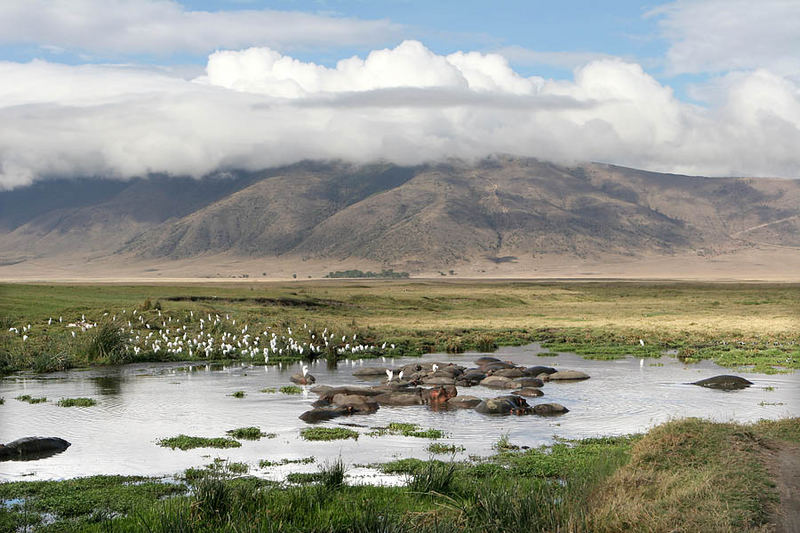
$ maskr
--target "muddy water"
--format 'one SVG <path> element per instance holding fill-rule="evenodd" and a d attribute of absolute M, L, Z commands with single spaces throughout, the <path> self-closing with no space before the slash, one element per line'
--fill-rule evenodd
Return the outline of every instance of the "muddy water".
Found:
<path fill-rule="evenodd" d="M 258 468 L 259 459 L 280 460 L 315 456 L 317 464 L 341 457 L 352 466 L 406 457 L 428 458 L 427 439 L 395 436 L 369 437 L 362 434 L 357 441 L 308 442 L 299 438 L 299 430 L 307 425 L 298 418 L 317 397 L 307 392 L 300 395 L 259 392 L 263 389 L 290 384 L 289 376 L 299 370 L 299 365 L 272 367 L 241 365 L 214 366 L 164 363 L 36 375 L 13 375 L 0 381 L 0 396 L 6 399 L 0 407 L 0 443 L 26 436 L 60 436 L 73 444 L 66 452 L 36 461 L 0 461 L 0 481 L 54 479 L 100 474 L 168 475 L 221 458 L 250 464 L 252 474 L 276 479 L 291 471 L 316 470 L 316 464 Z M 800 374 L 743 374 L 755 384 L 742 391 L 724 392 L 688 385 L 690 381 L 734 372 L 708 362 L 686 365 L 671 357 L 643 360 L 628 358 L 612 361 L 591 361 L 572 354 L 541 358 L 539 345 L 503 348 L 493 355 L 527 366 L 538 364 L 581 370 L 593 376 L 588 381 L 544 384 L 544 396 L 529 403 L 558 402 L 571 409 L 564 417 L 488 417 L 469 410 L 434 412 L 425 407 L 383 407 L 373 415 L 341 418 L 323 425 L 355 424 L 360 433 L 393 422 L 409 422 L 446 431 L 448 437 L 439 441 L 466 447 L 457 457 L 492 454 L 492 445 L 505 433 L 515 445 L 534 446 L 550 443 L 554 437 L 577 438 L 638 433 L 672 418 L 695 416 L 721 421 L 749 421 L 800 415 Z M 243 442 L 238 449 L 171 450 L 157 446 L 158 439 L 183 434 L 213 437 L 225 436 L 225 430 L 254 425 L 277 434 L 277 438 Z M 340 363 L 338 368 L 327 368 L 324 360 L 310 367 L 319 384 L 369 384 L 352 377 L 353 370 L 365 366 L 398 366 L 417 361 L 450 361 L 470 367 L 477 354 L 448 355 L 434 354 L 420 358 L 401 358 Z M 97 406 L 64 408 L 55 404 L 61 398 L 82 396 L 97 399 Z M 459 389 L 460 393 L 489 398 L 504 393 L 475 386 Z M 32 405 L 13 399 L 22 394 L 48 397 L 46 403 Z M 372 472 L 351 466 L 351 477 Z M 247 395 L 239 400 L 230 394 L 242 389 Z"/>

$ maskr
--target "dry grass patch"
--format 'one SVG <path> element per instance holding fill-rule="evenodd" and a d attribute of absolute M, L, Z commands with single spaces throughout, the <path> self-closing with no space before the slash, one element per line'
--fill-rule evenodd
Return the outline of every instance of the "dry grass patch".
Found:
<path fill-rule="evenodd" d="M 632 447 L 630 462 L 615 473 L 594 494 L 589 517 L 592 530 L 600 532 L 623 531 L 662 532 L 685 531 L 725 532 L 730 531 L 763 531 L 766 526 L 769 508 L 775 501 L 775 490 L 762 459 L 766 443 L 751 427 L 732 424 L 717 424 L 696 419 L 669 422 L 654 429 Z"/>

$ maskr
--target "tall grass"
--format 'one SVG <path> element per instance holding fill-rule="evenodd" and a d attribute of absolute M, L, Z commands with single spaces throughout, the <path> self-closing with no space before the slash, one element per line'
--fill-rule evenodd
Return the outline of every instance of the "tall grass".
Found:
<path fill-rule="evenodd" d="M 110 322 L 103 322 L 95 328 L 90 335 L 86 350 L 88 356 L 90 360 L 104 359 L 114 363 L 123 362 L 125 354 L 125 340 L 118 326 Z"/>

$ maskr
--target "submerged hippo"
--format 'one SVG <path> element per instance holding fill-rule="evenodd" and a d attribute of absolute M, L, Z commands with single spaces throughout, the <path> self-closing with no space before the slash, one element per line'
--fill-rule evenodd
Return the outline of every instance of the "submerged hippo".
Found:
<path fill-rule="evenodd" d="M 308 373 L 308 366 L 303 365 L 302 369 L 302 373 L 298 373 L 294 374 L 290 377 L 290 381 L 296 384 L 303 385 L 309 385 L 315 383 L 316 380 L 314 376 Z"/>
<path fill-rule="evenodd" d="M 575 370 L 562 370 L 556 372 L 549 375 L 548 381 L 575 381 L 589 379 L 590 377 L 589 375 L 583 372 Z"/>
<path fill-rule="evenodd" d="M 0 445 L 0 460 L 29 459 L 36 458 L 40 458 L 62 452 L 69 447 L 71 443 L 63 439 L 56 437 L 25 437 L 11 442 L 5 445 Z"/>
<path fill-rule="evenodd" d="M 346 416 L 352 414 L 351 408 L 342 406 L 326 406 L 324 407 L 317 407 L 305 412 L 299 416 L 300 419 L 308 423 L 315 423 L 328 420 L 342 416 Z"/>
<path fill-rule="evenodd" d="M 553 416 L 563 414 L 569 412 L 567 408 L 562 405 L 555 403 L 546 403 L 534 405 L 532 409 L 534 414 L 542 416 Z"/>
<path fill-rule="evenodd" d="M 476 407 L 475 410 L 480 413 L 485 414 L 502 415 L 515 414 L 519 415 L 530 414 L 532 411 L 526 400 L 520 396 L 508 395 L 481 401 Z"/>
<path fill-rule="evenodd" d="M 738 390 L 746 388 L 753 384 L 752 382 L 741 377 L 732 375 L 720 375 L 690 383 L 691 384 L 719 390 Z"/>

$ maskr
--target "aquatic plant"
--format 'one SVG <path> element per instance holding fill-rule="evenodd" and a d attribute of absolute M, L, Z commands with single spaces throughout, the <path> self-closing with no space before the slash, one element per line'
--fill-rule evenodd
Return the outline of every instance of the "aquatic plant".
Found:
<path fill-rule="evenodd" d="M 345 428 L 312 427 L 310 428 L 305 428 L 300 431 L 301 438 L 311 441 L 325 441 L 351 439 L 357 440 L 359 436 L 359 432 Z"/>
<path fill-rule="evenodd" d="M 242 446 L 238 441 L 228 438 L 213 438 L 190 436 L 182 434 L 175 437 L 162 439 L 158 441 L 158 446 L 167 447 L 173 449 L 177 448 L 181 450 L 187 450 L 197 448 L 236 448 Z"/>
<path fill-rule="evenodd" d="M 442 438 L 446 435 L 443 431 L 435 429 L 427 429 L 421 430 L 418 424 L 393 422 L 384 427 L 373 428 L 373 431 L 367 433 L 367 436 L 375 437 L 387 435 L 399 435 L 409 437 L 436 439 Z"/>
<path fill-rule="evenodd" d="M 90 407 L 96 405 L 97 401 L 91 398 L 80 397 L 78 398 L 61 398 L 56 404 L 62 407 Z"/>
<path fill-rule="evenodd" d="M 265 393 L 276 393 L 277 391 L 277 389 L 273 387 L 268 387 L 270 388 L 265 388 L 260 390 L 260 392 Z"/>
<path fill-rule="evenodd" d="M 301 394 L 302 392 L 302 388 L 298 386 L 292 385 L 288 385 L 290 386 L 284 386 L 280 387 L 279 391 L 282 393 L 287 394 Z"/>
<path fill-rule="evenodd" d="M 456 472 L 457 464 L 453 462 L 448 463 L 444 463 L 437 461 L 428 461 L 423 467 L 416 470 L 412 473 L 407 485 L 409 489 L 415 492 L 428 493 L 448 494 L 451 490 L 453 486 Z"/>
<path fill-rule="evenodd" d="M 273 461 L 264 459 L 259 461 L 259 466 L 262 468 L 266 468 L 274 466 L 281 466 L 289 464 L 308 464 L 313 463 L 317 460 L 314 456 L 297 459 L 291 459 L 285 458 L 278 461 Z"/>
<path fill-rule="evenodd" d="M 466 449 L 464 446 L 458 445 L 453 444 L 449 445 L 441 443 L 432 443 L 427 446 L 427 451 L 433 454 L 454 454 L 463 451 Z"/>
<path fill-rule="evenodd" d="M 259 427 L 244 427 L 226 431 L 227 434 L 236 439 L 253 440 L 258 440 L 264 437 L 271 438 L 275 438 L 276 434 L 272 433 L 269 434 L 261 431 Z"/>
<path fill-rule="evenodd" d="M 246 395 L 245 391 L 243 391 L 239 390 L 232 393 L 231 396 L 235 398 L 244 398 Z"/>
<path fill-rule="evenodd" d="M 117 362 L 121 361 L 126 350 L 125 340 L 120 330 L 119 326 L 111 322 L 104 322 L 93 329 L 86 348 L 86 352 L 90 360 L 104 358 L 113 362 Z"/>
<path fill-rule="evenodd" d="M 26 402 L 32 404 L 42 403 L 47 401 L 47 397 L 34 397 L 27 395 L 22 395 L 15 397 L 16 400 Z"/>

